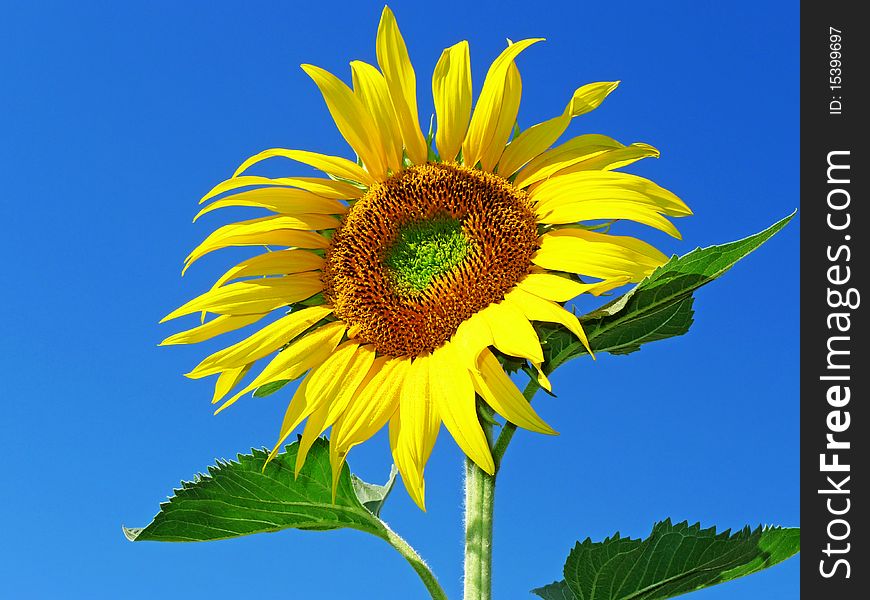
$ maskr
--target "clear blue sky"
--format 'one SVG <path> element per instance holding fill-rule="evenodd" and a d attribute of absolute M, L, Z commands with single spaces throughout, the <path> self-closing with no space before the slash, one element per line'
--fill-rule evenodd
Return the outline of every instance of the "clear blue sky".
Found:
<path fill-rule="evenodd" d="M 4 2 L 0 24 L 0 149 L 3 277 L 0 445 L 3 465 L 0 596 L 11 598 L 289 597 L 403 599 L 422 597 L 423 591 L 409 567 L 382 542 L 358 532 L 272 534 L 216 543 L 176 545 L 126 542 L 119 527 L 145 525 L 172 488 L 218 458 L 273 442 L 288 394 L 246 400 L 217 417 L 211 416 L 209 383 L 182 378 L 208 348 L 157 348 L 158 341 L 176 329 L 156 324 L 163 315 L 210 284 L 231 257 L 211 255 L 180 279 L 182 257 L 221 219 L 244 218 L 241 212 L 211 217 L 191 226 L 197 199 L 249 155 L 274 145 L 350 155 L 300 63 L 312 62 L 348 78 L 350 59 L 374 60 L 374 40 L 381 2 L 318 2 Z M 527 590 L 555 579 L 576 538 L 647 534 L 654 520 L 670 517 L 730 527 L 762 523 L 798 525 L 798 221 L 696 297 L 696 323 L 688 335 L 645 347 L 638 354 L 572 362 L 553 377 L 559 397 L 536 400 L 539 412 L 562 433 L 554 439 L 521 432 L 511 448 L 499 481 L 496 513 L 495 598 L 529 598 Z M 798 204 L 798 2 L 482 2 L 392 3 L 417 69 L 421 116 L 431 114 L 430 75 L 442 48 L 466 38 L 471 42 L 475 89 L 506 38 L 547 37 L 519 59 L 525 91 L 519 121 L 525 127 L 560 112 L 574 89 L 585 82 L 620 79 L 623 83 L 598 111 L 575 120 L 569 133 L 605 133 L 625 142 L 645 141 L 662 149 L 662 158 L 634 168 L 680 194 L 696 213 L 680 222 L 684 243 L 647 229 L 646 238 L 673 253 L 742 237 L 791 212 Z M 452 597 L 459 597 L 461 569 L 461 455 L 449 437 L 442 434 L 427 470 L 429 513 L 423 514 L 400 489 L 385 509 L 385 518 L 426 556 Z M 798 597 L 797 559 L 764 573 L 695 595 L 697 599 L 787 600 Z M 390 465 L 387 440 L 382 434 L 350 456 L 352 468 L 370 481 L 385 477 Z"/>

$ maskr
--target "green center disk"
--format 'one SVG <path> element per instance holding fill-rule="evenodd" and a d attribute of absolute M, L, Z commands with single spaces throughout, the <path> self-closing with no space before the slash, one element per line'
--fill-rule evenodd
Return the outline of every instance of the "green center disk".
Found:
<path fill-rule="evenodd" d="M 385 263 L 393 272 L 400 288 L 405 288 L 410 291 L 424 291 L 436 277 L 451 270 L 463 260 L 469 248 L 469 242 L 462 230 L 461 222 L 450 217 L 437 217 L 429 220 L 411 223 L 402 228 L 398 237 L 388 252 Z"/>

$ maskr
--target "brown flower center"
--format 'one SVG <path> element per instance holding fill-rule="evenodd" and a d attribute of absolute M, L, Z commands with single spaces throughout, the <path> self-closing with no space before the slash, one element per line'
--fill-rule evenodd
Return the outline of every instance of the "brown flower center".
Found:
<path fill-rule="evenodd" d="M 532 256 L 538 247 L 536 219 L 526 194 L 499 176 L 453 164 L 426 164 L 410 168 L 373 187 L 351 207 L 329 246 L 323 271 L 324 297 L 360 340 L 373 344 L 379 353 L 394 356 L 415 356 L 431 352 L 450 338 L 462 322 L 490 304 L 499 301 L 529 271 Z"/>

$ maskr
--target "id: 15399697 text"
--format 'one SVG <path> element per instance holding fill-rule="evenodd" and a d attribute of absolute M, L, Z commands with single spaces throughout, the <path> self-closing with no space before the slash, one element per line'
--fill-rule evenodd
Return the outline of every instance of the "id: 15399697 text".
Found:
<path fill-rule="evenodd" d="M 843 106 L 843 35 L 842 30 L 833 27 L 829 27 L 829 85 L 831 92 L 831 99 L 829 103 L 829 114 L 834 115 L 842 114 Z"/>

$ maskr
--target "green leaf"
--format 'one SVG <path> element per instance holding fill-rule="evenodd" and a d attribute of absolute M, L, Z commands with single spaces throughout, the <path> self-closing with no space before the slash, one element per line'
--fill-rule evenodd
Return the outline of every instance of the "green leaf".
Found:
<path fill-rule="evenodd" d="M 593 542 L 589 539 L 575 545 L 564 566 L 564 580 L 532 591 L 545 600 L 663 600 L 744 576 L 774 565 L 798 553 L 800 548 L 800 532 L 798 528 L 760 527 L 754 530 L 747 527 L 733 534 L 728 531 L 717 534 L 715 528 L 701 529 L 700 524 L 690 525 L 686 522 L 673 525 L 667 520 L 655 525 L 650 536 L 644 540 L 619 537 L 618 533 L 602 542 Z M 566 588 L 573 596 L 565 595 Z"/>
<path fill-rule="evenodd" d="M 383 506 L 392 490 L 398 473 L 396 466 L 392 465 L 390 473 L 387 482 L 383 485 L 374 484 L 366 482 L 355 475 L 351 475 L 353 487 L 359 501 L 375 516 L 379 516 Z"/>
<path fill-rule="evenodd" d="M 196 477 L 193 482 L 184 482 L 169 501 L 161 504 L 159 512 L 145 528 L 122 528 L 130 541 L 208 541 L 291 528 L 310 530 L 325 530 L 345 527 L 365 531 L 389 541 L 387 526 L 359 499 L 347 465 L 343 466 L 333 503 L 328 441 L 321 438 L 314 443 L 297 478 L 294 473 L 298 442 L 289 445 L 264 468 L 268 452 L 264 450 L 253 450 L 251 454 L 239 455 L 236 461 L 220 461 L 208 469 L 208 474 Z"/>
<path fill-rule="evenodd" d="M 292 381 L 290 380 L 278 380 L 263 385 L 255 389 L 253 393 L 253 397 L 260 398 L 266 397 L 276 392 Z"/>
<path fill-rule="evenodd" d="M 741 240 L 716 246 L 696 249 L 681 257 L 674 257 L 628 292 L 597 310 L 580 318 L 593 351 L 623 354 L 638 350 L 642 344 L 681 335 L 687 332 L 693 321 L 693 292 L 723 274 L 741 259 L 759 247 L 784 227 L 794 217 L 794 212 L 765 230 Z M 561 326 L 542 324 L 537 327 L 545 354 L 545 371 L 550 372 L 566 361 L 587 353 L 575 336 Z"/>

